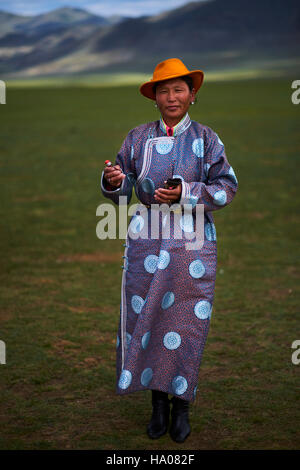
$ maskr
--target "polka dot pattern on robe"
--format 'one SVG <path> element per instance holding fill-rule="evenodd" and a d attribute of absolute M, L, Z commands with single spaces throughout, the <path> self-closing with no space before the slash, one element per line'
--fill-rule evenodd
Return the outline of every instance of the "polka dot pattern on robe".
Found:
<path fill-rule="evenodd" d="M 203 158 L 204 154 L 204 143 L 202 138 L 196 138 L 198 139 L 194 139 L 192 146 L 193 153 L 199 158 Z"/>
<path fill-rule="evenodd" d="M 146 271 L 153 274 L 157 269 L 162 269 L 160 270 L 166 269 L 170 261 L 170 257 L 169 253 L 165 250 L 160 250 L 159 256 L 155 255 L 149 255 L 145 258 L 144 262 L 144 266 Z"/>
<path fill-rule="evenodd" d="M 170 257 L 169 253 L 165 250 L 161 250 L 159 256 L 157 266 L 158 269 L 166 269 L 170 261 Z"/>
<path fill-rule="evenodd" d="M 141 297 L 137 295 L 133 295 L 131 300 L 131 304 L 133 309 L 136 314 L 140 314 L 141 311 L 144 305 L 144 299 Z"/>
<path fill-rule="evenodd" d="M 164 336 L 163 343 L 166 348 L 170 350 L 174 350 L 178 348 L 180 346 L 181 342 L 181 336 L 177 333 L 172 331 L 170 332 L 169 332 Z"/>
<path fill-rule="evenodd" d="M 146 387 L 148 386 L 151 381 L 153 376 L 153 372 L 151 368 L 148 368 L 144 369 L 141 375 L 141 384 Z"/>
<path fill-rule="evenodd" d="M 194 312 L 197 318 L 204 320 L 209 319 L 211 316 L 211 312 L 212 308 L 211 304 L 207 301 L 206 300 L 202 300 L 198 302 L 197 302 L 194 308 Z"/>
<path fill-rule="evenodd" d="M 160 139 L 156 144 L 156 149 L 159 154 L 163 154 L 163 155 L 167 154 L 172 150 L 173 146 L 173 139 Z"/>
<path fill-rule="evenodd" d="M 161 305 L 164 310 L 168 308 L 173 305 L 174 301 L 175 301 L 175 297 L 173 292 L 172 292 L 169 291 L 164 294 Z"/>
<path fill-rule="evenodd" d="M 205 273 L 205 268 L 201 260 L 199 258 L 198 260 L 194 260 L 194 261 L 190 263 L 189 268 L 189 272 L 192 277 L 196 279 L 198 279 L 202 277 Z"/>
<path fill-rule="evenodd" d="M 152 274 L 156 271 L 157 267 L 158 260 L 158 256 L 154 255 L 149 255 L 145 258 L 144 263 L 145 270 L 147 271 L 147 272 Z"/>
<path fill-rule="evenodd" d="M 128 348 L 130 346 L 130 342 L 131 342 L 132 337 L 127 331 L 126 336 L 126 342 Z"/>
<path fill-rule="evenodd" d="M 124 369 L 121 374 L 120 377 L 118 385 L 119 387 L 120 388 L 124 390 L 128 388 L 130 385 L 132 381 L 132 375 L 130 371 Z"/>
<path fill-rule="evenodd" d="M 214 201 L 216 205 L 223 205 L 225 204 L 227 200 L 227 196 L 225 191 L 223 190 L 218 190 L 213 196 Z"/>
<path fill-rule="evenodd" d="M 142 348 L 145 350 L 147 347 L 149 343 L 151 335 L 151 332 L 149 331 L 147 332 L 143 335 L 141 342 L 142 346 Z"/>
<path fill-rule="evenodd" d="M 188 385 L 187 380 L 182 376 L 175 376 L 172 382 L 172 388 L 175 394 L 180 395 L 184 394 L 187 389 Z"/>

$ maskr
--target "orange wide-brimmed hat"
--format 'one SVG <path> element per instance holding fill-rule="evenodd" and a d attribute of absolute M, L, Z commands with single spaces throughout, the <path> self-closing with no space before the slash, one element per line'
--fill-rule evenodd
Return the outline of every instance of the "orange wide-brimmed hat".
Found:
<path fill-rule="evenodd" d="M 153 85 L 158 82 L 166 80 L 188 76 L 192 77 L 195 90 L 197 92 L 201 86 L 203 81 L 204 75 L 203 71 L 199 70 L 191 71 L 190 72 L 180 59 L 176 58 L 172 58 L 164 61 L 158 64 L 155 68 L 153 74 L 153 78 L 149 81 L 145 83 L 140 86 L 140 91 L 142 95 L 150 99 L 155 100 L 155 94 L 153 90 Z"/>

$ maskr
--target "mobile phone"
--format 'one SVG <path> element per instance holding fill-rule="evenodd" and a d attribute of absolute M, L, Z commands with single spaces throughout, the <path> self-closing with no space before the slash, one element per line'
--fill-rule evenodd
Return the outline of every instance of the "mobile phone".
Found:
<path fill-rule="evenodd" d="M 168 178 L 168 180 L 164 184 L 164 188 L 167 189 L 174 188 L 181 184 L 182 182 L 183 181 L 179 178 Z"/>

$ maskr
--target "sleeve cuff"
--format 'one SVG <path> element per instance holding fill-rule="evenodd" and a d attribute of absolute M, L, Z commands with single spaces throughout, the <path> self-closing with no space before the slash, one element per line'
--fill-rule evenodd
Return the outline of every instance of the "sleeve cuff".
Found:
<path fill-rule="evenodd" d="M 126 178 L 124 178 L 120 187 L 113 189 L 115 188 L 108 183 L 107 183 L 104 176 L 104 171 L 102 171 L 101 178 L 101 189 L 104 195 L 113 194 L 117 194 L 121 192 L 121 190 L 123 190 Z"/>

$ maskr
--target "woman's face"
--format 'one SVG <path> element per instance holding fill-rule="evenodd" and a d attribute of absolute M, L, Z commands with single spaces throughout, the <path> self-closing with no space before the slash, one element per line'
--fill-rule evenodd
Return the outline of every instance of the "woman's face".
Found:
<path fill-rule="evenodd" d="M 159 84 L 156 89 L 156 102 L 159 109 L 164 120 L 169 127 L 172 127 L 178 123 L 184 116 L 188 110 L 190 104 L 195 98 L 195 90 L 190 91 L 189 87 L 185 81 L 179 78 L 177 79 L 173 79 L 167 80 Z"/>

